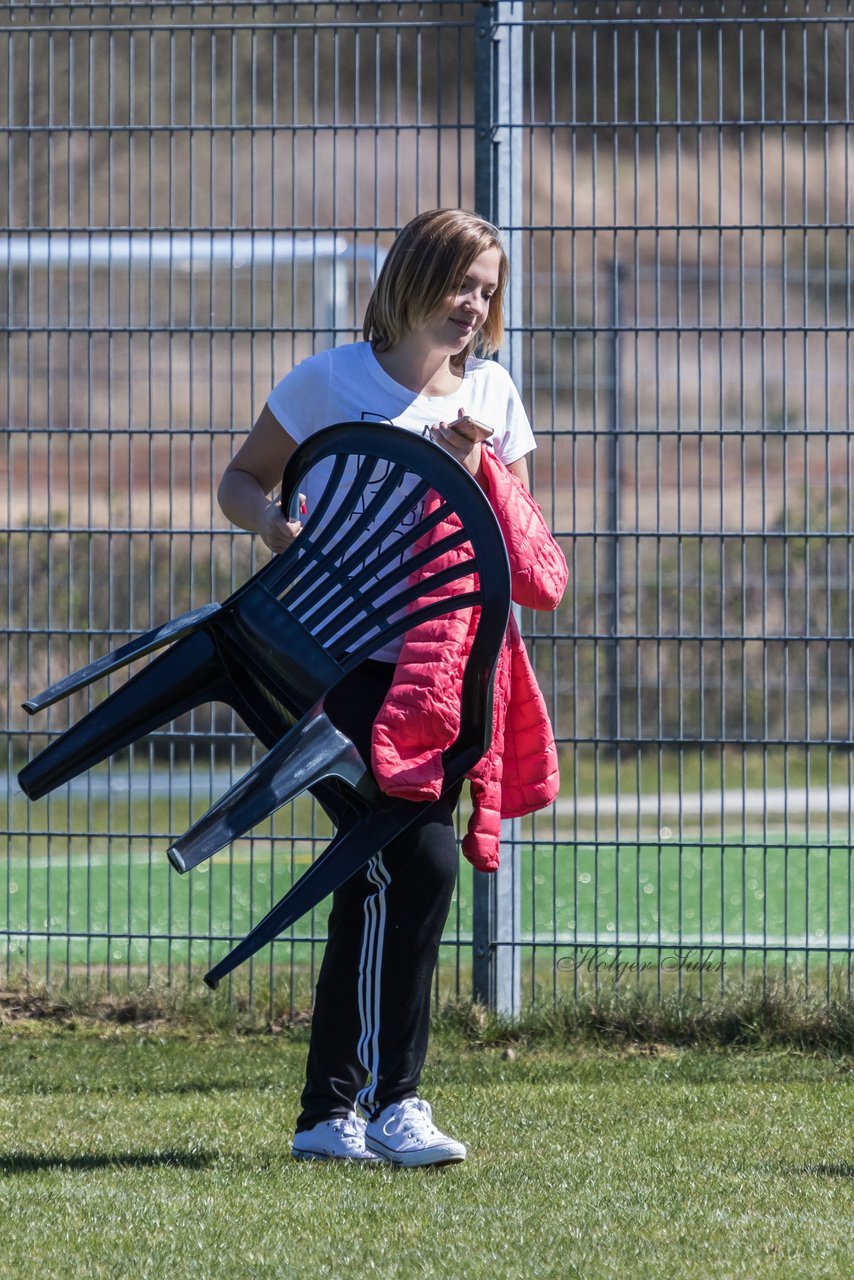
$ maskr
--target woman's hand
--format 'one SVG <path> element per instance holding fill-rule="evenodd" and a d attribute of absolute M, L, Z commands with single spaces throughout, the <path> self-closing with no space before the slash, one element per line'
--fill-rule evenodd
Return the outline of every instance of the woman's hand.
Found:
<path fill-rule="evenodd" d="M 267 547 L 273 552 L 278 554 L 286 550 L 293 542 L 302 530 L 301 521 L 288 521 L 282 511 L 278 501 L 273 501 L 266 506 L 261 514 L 258 530 L 259 535 Z"/>
<path fill-rule="evenodd" d="M 481 471 L 481 443 L 470 440 L 444 421 L 430 427 L 433 440 L 442 447 L 468 470 L 473 477 L 479 480 Z M 461 418 L 465 416 L 465 410 L 461 408 L 457 417 Z"/>

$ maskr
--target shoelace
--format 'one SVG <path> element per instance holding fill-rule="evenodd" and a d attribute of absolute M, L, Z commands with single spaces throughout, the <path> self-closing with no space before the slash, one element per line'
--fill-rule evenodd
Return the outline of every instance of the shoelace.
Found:
<path fill-rule="evenodd" d="M 334 1125 L 334 1129 L 344 1138 L 351 1138 L 364 1141 L 364 1134 L 365 1122 L 361 1121 L 355 1112 L 351 1112 L 347 1117 L 340 1118 Z"/>
<path fill-rule="evenodd" d="M 431 1138 L 438 1131 L 432 1121 L 432 1109 L 430 1103 L 423 1099 L 406 1099 L 401 1105 L 401 1109 L 394 1125 L 390 1130 L 388 1120 L 383 1127 L 383 1131 L 386 1136 L 391 1136 L 395 1133 L 405 1131 L 416 1133 L 425 1138 Z"/>

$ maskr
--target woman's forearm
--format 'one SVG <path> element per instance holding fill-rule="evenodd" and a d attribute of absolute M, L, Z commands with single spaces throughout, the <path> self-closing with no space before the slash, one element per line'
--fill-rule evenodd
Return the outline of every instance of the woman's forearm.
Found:
<path fill-rule="evenodd" d="M 278 503 L 271 501 L 262 484 L 254 475 L 231 466 L 225 473 L 220 483 L 217 496 L 221 509 L 231 522 L 246 530 L 259 535 L 267 547 L 276 554 L 286 550 L 302 530 L 299 520 L 289 521 L 281 510 Z"/>
<path fill-rule="evenodd" d="M 261 531 L 263 514 L 270 505 L 270 499 L 255 476 L 235 468 L 230 468 L 223 476 L 218 489 L 217 497 L 221 510 L 231 522 L 248 531 L 256 533 Z"/>

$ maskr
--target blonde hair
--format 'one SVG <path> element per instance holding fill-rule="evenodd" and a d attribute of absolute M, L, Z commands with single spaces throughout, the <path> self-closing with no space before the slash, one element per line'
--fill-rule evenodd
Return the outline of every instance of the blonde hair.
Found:
<path fill-rule="evenodd" d="M 444 309 L 474 261 L 487 250 L 497 247 L 500 256 L 497 286 L 491 298 L 487 318 L 481 329 L 450 362 L 460 370 L 469 356 L 476 351 L 485 357 L 497 350 L 503 339 L 502 300 L 509 273 L 509 265 L 497 228 L 476 215 L 457 209 L 437 209 L 417 215 L 398 234 L 384 262 L 366 309 L 363 327 L 363 338 L 380 351 L 391 349 L 408 333 Z"/>

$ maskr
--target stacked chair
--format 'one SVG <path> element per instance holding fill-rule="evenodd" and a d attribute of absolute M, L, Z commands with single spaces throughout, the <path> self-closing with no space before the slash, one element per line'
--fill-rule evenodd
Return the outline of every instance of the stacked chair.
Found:
<path fill-rule="evenodd" d="M 215 701 L 229 705 L 268 750 L 267 754 L 166 851 L 170 862 L 181 874 L 199 865 L 304 791 L 310 791 L 331 818 L 336 832 L 325 850 L 279 902 L 204 978 L 211 987 L 305 914 L 398 836 L 428 804 L 384 796 L 354 744 L 325 716 L 324 699 L 341 678 L 408 628 L 456 609 L 475 607 L 476 631 L 463 676 L 459 737 L 443 754 L 444 790 L 456 784 L 487 751 L 492 731 L 492 682 L 510 608 L 510 572 L 502 534 L 486 497 L 471 475 L 434 442 L 397 427 L 353 422 L 333 425 L 312 436 L 290 457 L 283 476 L 281 504 L 289 519 L 298 519 L 300 487 L 314 468 L 325 483 L 296 540 L 222 603 L 205 605 L 138 637 L 55 684 L 24 705 L 31 715 L 141 657 L 156 653 L 150 662 L 47 746 L 18 775 L 23 792 L 34 801 L 197 706 Z M 461 547 L 452 566 L 431 571 L 431 561 Z M 432 489 L 441 503 L 425 518 L 423 501 Z M 460 524 L 449 534 L 445 522 L 454 514 Z M 415 586 L 409 577 L 416 569 L 423 577 Z"/>

